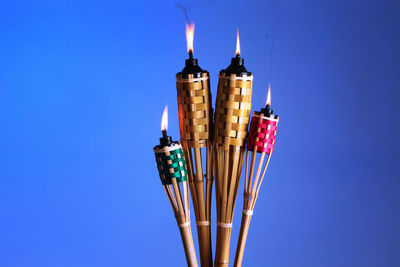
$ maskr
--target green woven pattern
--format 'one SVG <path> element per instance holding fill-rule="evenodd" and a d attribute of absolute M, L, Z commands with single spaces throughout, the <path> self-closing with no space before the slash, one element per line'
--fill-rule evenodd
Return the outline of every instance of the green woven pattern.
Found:
<path fill-rule="evenodd" d="M 172 178 L 176 178 L 177 183 L 187 180 L 187 174 L 186 163 L 184 159 L 184 155 L 182 149 L 180 148 L 175 150 L 169 151 L 170 155 L 168 156 L 163 153 L 155 153 L 156 160 L 159 172 L 160 177 L 163 184 L 172 184 Z"/>

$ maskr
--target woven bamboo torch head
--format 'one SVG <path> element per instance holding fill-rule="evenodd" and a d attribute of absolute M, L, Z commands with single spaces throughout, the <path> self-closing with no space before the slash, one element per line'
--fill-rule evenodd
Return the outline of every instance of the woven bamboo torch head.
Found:
<path fill-rule="evenodd" d="M 174 142 L 167 146 L 155 146 L 154 150 L 157 166 L 162 184 L 165 185 L 172 184 L 172 179 L 175 178 L 178 183 L 182 182 L 187 180 L 187 170 L 186 163 L 182 149 L 181 144 Z"/>
<path fill-rule="evenodd" d="M 269 86 L 266 107 L 262 109 L 258 112 L 254 112 L 251 122 L 250 127 L 248 138 L 247 147 L 248 150 L 254 151 L 255 148 L 257 148 L 257 152 L 261 153 L 263 152 L 269 154 L 273 151 L 275 144 L 276 133 L 279 120 L 279 116 L 273 114 L 273 110 L 270 108 L 271 102 L 271 95 L 270 88 Z"/>

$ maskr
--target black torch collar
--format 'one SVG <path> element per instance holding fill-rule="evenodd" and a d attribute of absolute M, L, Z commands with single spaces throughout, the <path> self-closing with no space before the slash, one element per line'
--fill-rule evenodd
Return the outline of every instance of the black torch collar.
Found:
<path fill-rule="evenodd" d="M 244 65 L 244 59 L 237 55 L 237 56 L 231 59 L 231 63 L 226 69 L 221 71 L 222 72 L 224 72 L 226 76 L 228 76 L 232 74 L 234 74 L 237 76 L 250 76 L 252 72 L 248 72 Z"/>
<path fill-rule="evenodd" d="M 266 105 L 264 109 L 263 107 L 260 111 L 255 111 L 255 114 L 260 115 L 262 114 L 262 116 L 267 117 L 271 117 L 272 114 L 276 120 L 277 119 L 280 117 L 277 115 L 273 114 L 273 110 L 271 109 L 269 105 Z"/>
<path fill-rule="evenodd" d="M 172 137 L 167 135 L 167 131 L 166 130 L 162 130 L 162 134 L 163 136 L 158 140 L 160 140 L 160 144 L 154 147 L 156 150 L 156 148 L 159 149 L 164 147 L 173 146 L 179 143 L 172 140 Z"/>
<path fill-rule="evenodd" d="M 191 74 L 192 74 L 194 78 L 198 78 L 202 77 L 202 73 L 208 73 L 207 71 L 202 69 L 198 64 L 198 60 L 195 58 L 190 54 L 189 58 L 185 60 L 185 66 L 183 70 L 176 75 L 182 75 L 182 78 L 186 78 Z"/>
<path fill-rule="evenodd" d="M 170 136 L 167 136 L 167 138 L 164 137 L 160 138 L 160 144 L 155 146 L 153 149 L 155 150 L 159 150 L 166 147 L 172 147 L 176 145 L 179 145 L 179 142 L 175 141 L 174 142 Z"/>

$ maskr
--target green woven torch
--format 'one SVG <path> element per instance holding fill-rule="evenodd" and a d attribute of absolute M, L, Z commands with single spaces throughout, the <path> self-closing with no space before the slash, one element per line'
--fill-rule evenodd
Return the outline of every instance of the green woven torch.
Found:
<path fill-rule="evenodd" d="M 173 141 L 171 137 L 167 135 L 167 106 L 164 111 L 162 122 L 162 132 L 163 136 L 160 140 L 160 144 L 154 147 L 153 151 L 154 151 L 160 178 L 163 186 L 174 212 L 175 217 L 180 231 L 188 266 L 193 267 L 198 267 L 197 260 L 192 235 L 190 223 L 189 196 L 189 190 L 187 180 L 187 166 L 181 144 Z"/>

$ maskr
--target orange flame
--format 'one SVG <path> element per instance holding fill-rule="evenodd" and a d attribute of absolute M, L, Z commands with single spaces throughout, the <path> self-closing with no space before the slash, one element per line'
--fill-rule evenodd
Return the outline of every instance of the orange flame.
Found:
<path fill-rule="evenodd" d="M 271 94 L 270 83 L 269 85 L 267 97 L 266 105 L 269 106 L 271 105 Z"/>
<path fill-rule="evenodd" d="M 240 45 L 239 32 L 237 27 L 237 35 L 236 50 L 236 56 L 240 56 Z"/>
<path fill-rule="evenodd" d="M 162 116 L 161 129 L 163 131 L 168 129 L 168 106 L 166 105 Z"/>
<path fill-rule="evenodd" d="M 186 24 L 186 31 L 187 49 L 188 53 L 193 53 L 193 47 L 194 33 L 195 25 L 193 24 Z"/>

